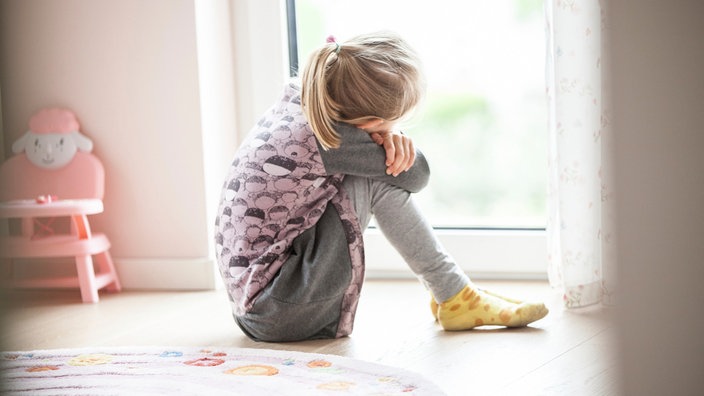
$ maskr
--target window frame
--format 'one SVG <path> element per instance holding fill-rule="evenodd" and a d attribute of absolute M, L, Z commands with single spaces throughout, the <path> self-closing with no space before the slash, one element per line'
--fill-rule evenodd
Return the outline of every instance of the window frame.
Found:
<path fill-rule="evenodd" d="M 234 26 L 233 30 L 235 59 L 246 59 L 246 62 L 236 62 L 235 72 L 237 105 L 238 142 L 242 139 L 256 119 L 276 98 L 287 79 L 294 76 L 298 66 L 298 45 L 291 40 L 298 34 L 289 35 L 289 29 L 295 29 L 295 0 L 282 0 L 267 2 L 252 0 L 235 1 L 232 11 Z M 482 228 L 472 227 L 452 228 L 434 227 L 439 241 L 465 272 L 475 279 L 500 279 L 547 280 L 547 240 L 545 228 Z M 384 238 L 379 229 L 371 227 L 364 232 L 365 243 L 367 278 L 410 278 L 414 276 L 402 259 Z M 279 64 L 274 68 L 281 73 L 271 74 L 272 67 L 258 67 L 266 64 Z M 242 106 L 243 98 L 255 98 L 246 106 Z"/>

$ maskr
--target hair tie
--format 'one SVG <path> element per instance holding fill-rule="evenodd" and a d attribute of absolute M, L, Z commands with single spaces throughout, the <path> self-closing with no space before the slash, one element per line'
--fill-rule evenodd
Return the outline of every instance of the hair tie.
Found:
<path fill-rule="evenodd" d="M 339 54 L 340 50 L 340 46 L 333 35 L 331 35 L 326 38 L 326 42 L 329 43 L 334 43 L 336 46 L 335 53 L 338 54 Z"/>

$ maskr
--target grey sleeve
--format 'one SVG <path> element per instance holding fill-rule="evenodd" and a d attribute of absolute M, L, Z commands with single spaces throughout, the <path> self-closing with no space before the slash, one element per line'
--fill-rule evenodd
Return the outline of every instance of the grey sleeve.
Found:
<path fill-rule="evenodd" d="M 367 132 L 345 124 L 339 124 L 336 129 L 342 140 L 339 148 L 325 150 L 318 144 L 324 166 L 328 174 L 346 174 L 372 178 L 394 185 L 413 193 L 420 191 L 428 184 L 430 173 L 429 166 L 423 154 L 416 148 L 416 157 L 413 166 L 407 171 L 402 173 L 395 177 L 386 173 L 386 154 L 384 149 L 373 141 Z"/>

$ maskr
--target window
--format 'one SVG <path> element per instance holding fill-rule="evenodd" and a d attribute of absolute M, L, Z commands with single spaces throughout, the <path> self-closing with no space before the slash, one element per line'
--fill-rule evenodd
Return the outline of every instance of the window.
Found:
<path fill-rule="evenodd" d="M 294 61 L 305 62 L 307 54 L 332 34 L 341 40 L 363 31 L 382 28 L 396 30 L 410 41 L 425 61 L 426 75 L 447 78 L 432 82 L 425 111 L 407 131 L 428 157 L 433 171 L 432 185 L 416 197 L 436 226 L 439 239 L 462 267 L 474 278 L 546 279 L 547 250 L 544 225 L 546 116 L 544 92 L 544 45 L 541 0 L 503 1 L 437 0 L 431 3 L 415 0 L 280 0 L 275 2 L 251 0 L 233 3 L 233 39 L 237 66 L 235 70 L 237 98 L 237 121 L 239 133 L 245 133 L 278 96 L 290 69 L 287 56 L 294 52 Z M 375 228 L 365 233 L 365 251 L 367 255 L 367 276 L 412 276 L 404 263 Z M 297 37 L 286 34 L 286 11 L 295 9 L 296 14 L 288 14 Z M 531 83 L 533 88 L 525 90 L 516 87 Z M 468 32 L 470 26 L 480 27 L 477 32 Z M 476 78 L 469 81 L 458 82 L 466 76 Z M 405 7 L 400 14 L 397 9 L 401 3 Z M 483 64 L 489 60 L 496 61 L 495 65 Z M 435 94 L 433 86 L 442 86 Z M 473 160 L 469 166 L 462 161 Z"/>
<path fill-rule="evenodd" d="M 292 70 L 305 63 L 308 54 L 331 34 L 341 41 L 356 34 L 378 30 L 393 30 L 402 35 L 420 54 L 428 80 L 428 95 L 423 111 L 404 129 L 429 159 L 433 175 L 430 186 L 418 195 L 418 202 L 435 226 L 459 228 L 543 228 L 545 224 L 547 125 L 547 112 L 544 94 L 544 26 L 541 0 L 488 1 L 482 0 L 437 0 L 430 3 L 424 0 L 336 0 L 289 0 L 289 45 Z"/>

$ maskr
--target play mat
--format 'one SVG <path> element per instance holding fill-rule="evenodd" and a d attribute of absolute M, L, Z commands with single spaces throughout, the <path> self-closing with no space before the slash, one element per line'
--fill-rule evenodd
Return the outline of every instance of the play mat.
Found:
<path fill-rule="evenodd" d="M 0 393 L 12 395 L 257 395 L 444 395 L 436 385 L 413 372 L 379 364 L 339 356 L 264 349 L 224 348 L 145 347 L 129 348 L 106 347 L 86 349 L 64 349 L 16 352 L 0 352 Z"/>

